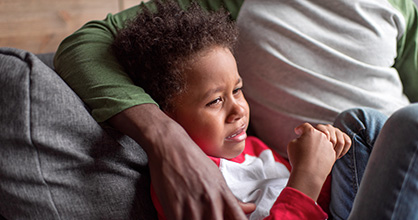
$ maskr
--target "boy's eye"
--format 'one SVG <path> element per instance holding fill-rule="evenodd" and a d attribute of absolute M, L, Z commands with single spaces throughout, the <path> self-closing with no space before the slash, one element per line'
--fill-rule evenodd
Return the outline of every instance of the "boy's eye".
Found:
<path fill-rule="evenodd" d="M 235 88 L 237 89 L 233 90 L 233 94 L 240 94 L 238 93 L 242 92 L 242 87 L 238 87 L 240 88 Z"/>
<path fill-rule="evenodd" d="M 217 104 L 221 102 L 222 101 L 221 97 L 218 97 L 218 98 L 212 101 L 205 105 L 209 107 Z"/>

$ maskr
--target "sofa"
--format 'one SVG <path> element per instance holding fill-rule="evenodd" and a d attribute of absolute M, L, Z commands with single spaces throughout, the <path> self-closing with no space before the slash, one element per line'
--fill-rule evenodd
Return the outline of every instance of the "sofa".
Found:
<path fill-rule="evenodd" d="M 149 195 L 150 177 L 147 165 L 147 157 L 142 148 L 131 139 L 115 130 L 105 123 L 99 124 L 91 116 L 89 110 L 78 97 L 54 71 L 52 66 L 53 54 L 44 54 L 36 55 L 23 50 L 12 48 L 0 48 L 0 178 L 0 219 L 156 219 L 156 214 Z"/>

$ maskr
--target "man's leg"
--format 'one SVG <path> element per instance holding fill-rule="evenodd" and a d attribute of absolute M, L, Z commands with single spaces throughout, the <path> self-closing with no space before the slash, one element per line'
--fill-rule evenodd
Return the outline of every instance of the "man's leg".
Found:
<path fill-rule="evenodd" d="M 388 117 L 375 110 L 368 108 L 360 108 L 356 109 L 351 109 L 341 113 L 336 119 L 334 125 L 349 135 L 352 141 L 352 145 L 347 154 L 337 161 L 332 170 L 331 199 L 330 209 L 331 215 L 333 219 L 347 219 L 351 210 L 353 202 L 357 192 L 365 169 L 376 139 L 381 129 L 387 118 Z"/>
<path fill-rule="evenodd" d="M 381 220 L 390 219 L 418 219 L 418 160 L 417 156 L 418 150 L 418 104 L 413 104 L 394 113 L 385 124 L 376 141 L 361 183 L 358 193 L 354 202 L 352 211 L 349 219 L 361 220 L 362 219 L 377 219 Z"/>

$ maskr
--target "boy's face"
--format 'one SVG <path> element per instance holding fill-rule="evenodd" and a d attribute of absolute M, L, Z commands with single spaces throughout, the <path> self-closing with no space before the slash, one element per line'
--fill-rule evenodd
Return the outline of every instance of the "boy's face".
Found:
<path fill-rule="evenodd" d="M 174 98 L 175 107 L 173 111 L 167 114 L 184 127 L 190 136 L 200 147 L 206 154 L 214 157 L 231 158 L 238 156 L 243 150 L 245 145 L 246 133 L 249 121 L 249 107 L 242 92 L 242 81 L 238 73 L 235 59 L 228 49 L 220 47 L 215 47 L 191 64 L 189 69 L 185 70 L 186 78 L 186 91 Z"/>

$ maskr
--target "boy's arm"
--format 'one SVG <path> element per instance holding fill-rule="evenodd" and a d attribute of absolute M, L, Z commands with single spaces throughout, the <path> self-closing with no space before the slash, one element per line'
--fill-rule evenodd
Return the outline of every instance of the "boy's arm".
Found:
<path fill-rule="evenodd" d="M 272 207 L 269 214 L 264 220 L 285 219 L 295 220 L 304 219 L 326 219 L 329 217 L 314 200 L 307 196 L 303 193 L 295 189 L 290 187 L 286 187 L 281 193 Z"/>
<path fill-rule="evenodd" d="M 99 122 L 108 120 L 115 127 L 131 137 L 141 145 L 148 154 L 153 183 L 157 194 L 167 215 L 174 219 L 220 219 L 224 216 L 233 219 L 245 219 L 245 215 L 240 209 L 235 198 L 229 190 L 217 167 L 202 152 L 179 125 L 169 118 L 157 107 L 152 99 L 140 88 L 134 85 L 109 49 L 118 28 L 122 27 L 124 22 L 135 15 L 138 10 L 138 6 L 114 15 L 110 15 L 103 21 L 92 21 L 63 41 L 56 54 L 55 61 L 55 69 L 91 109 L 94 117 Z M 203 4 L 211 5 L 218 1 L 203 1 Z M 226 3 L 234 5 L 237 1 L 225 1 Z"/>

